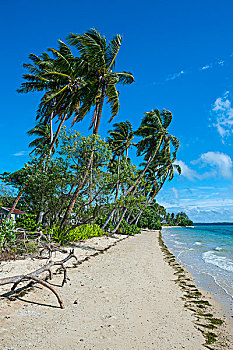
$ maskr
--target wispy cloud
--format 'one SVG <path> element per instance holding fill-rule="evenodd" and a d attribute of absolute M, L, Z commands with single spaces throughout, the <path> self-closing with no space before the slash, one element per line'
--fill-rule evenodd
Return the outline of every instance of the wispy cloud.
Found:
<path fill-rule="evenodd" d="M 162 79 L 158 81 L 155 81 L 151 84 L 156 85 L 160 85 L 170 81 L 172 81 L 181 77 L 184 75 L 194 74 L 199 71 L 200 72 L 207 71 L 215 68 L 219 68 L 225 66 L 229 59 L 232 59 L 233 55 L 233 53 L 231 53 L 231 54 L 225 57 L 224 60 L 222 58 L 214 59 L 210 62 L 200 67 L 192 67 L 183 69 L 178 72 L 172 73 Z"/>
<path fill-rule="evenodd" d="M 219 60 L 217 63 L 218 65 L 223 66 L 224 66 L 224 62 L 225 63 L 223 60 Z"/>
<path fill-rule="evenodd" d="M 201 66 L 201 70 L 206 70 L 211 68 L 211 65 L 206 65 L 202 67 Z"/>
<path fill-rule="evenodd" d="M 171 189 L 174 195 L 175 199 L 178 199 L 179 198 L 179 194 L 178 190 L 174 187 L 171 188 Z"/>
<path fill-rule="evenodd" d="M 165 206 L 168 211 L 176 213 L 180 211 L 185 211 L 194 222 L 200 222 L 229 221 L 233 221 L 233 203 L 232 194 L 228 188 L 221 189 L 217 187 L 215 192 L 210 188 L 202 189 L 201 192 L 198 187 L 191 189 L 194 191 L 193 195 L 186 191 L 186 188 L 179 188 L 179 198 L 176 198 L 175 194 L 171 187 L 164 190 L 159 194 L 157 199 L 159 204 Z"/>
<path fill-rule="evenodd" d="M 232 178 L 232 161 L 230 157 L 226 154 L 218 152 L 209 152 L 202 154 L 199 160 L 204 165 L 208 165 L 215 169 L 216 169 L 216 173 L 225 178 Z"/>
<path fill-rule="evenodd" d="M 184 70 L 179 71 L 181 72 L 171 74 L 167 76 L 169 77 L 166 78 L 166 81 L 173 80 L 174 80 L 180 77 L 184 74 L 185 74 Z"/>
<path fill-rule="evenodd" d="M 26 151 L 20 151 L 12 155 L 17 156 L 23 156 L 28 155 L 28 152 Z"/>
<path fill-rule="evenodd" d="M 230 99 L 229 95 L 229 91 L 226 91 L 222 97 L 218 97 L 215 101 L 212 107 L 211 113 L 214 119 L 212 124 L 217 130 L 222 139 L 223 144 L 224 143 L 224 139 L 232 133 L 233 129 L 233 110 Z"/>
<path fill-rule="evenodd" d="M 181 175 L 190 180 L 200 179 L 200 175 L 194 170 L 188 167 L 183 161 L 179 160 L 175 162 L 177 163 L 175 164 L 178 164 L 181 168 Z"/>
<path fill-rule="evenodd" d="M 153 82 L 154 85 L 161 84 L 167 81 L 171 81 L 181 77 L 182 76 L 188 74 L 194 73 L 199 70 L 200 71 L 206 71 L 214 68 L 223 67 L 225 64 L 227 59 L 233 57 L 233 53 L 232 53 L 225 58 L 225 60 L 221 59 L 216 59 L 211 62 L 200 67 L 193 68 L 189 68 L 183 69 L 181 71 L 170 74 L 162 81 L 158 82 Z"/>
<path fill-rule="evenodd" d="M 211 152 L 211 151 L 202 154 L 197 160 L 191 161 L 191 165 L 198 165 L 198 171 L 191 168 L 181 160 L 175 161 L 181 168 L 181 175 L 191 181 L 199 180 L 203 180 L 208 178 L 221 177 L 228 179 L 232 178 L 232 168 L 233 164 L 231 158 L 226 154 L 219 152 Z M 201 172 L 200 168 L 205 168 L 205 172 Z"/>

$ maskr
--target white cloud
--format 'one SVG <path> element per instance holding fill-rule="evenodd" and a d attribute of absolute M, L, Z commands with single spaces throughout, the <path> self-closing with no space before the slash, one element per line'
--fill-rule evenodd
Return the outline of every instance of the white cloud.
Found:
<path fill-rule="evenodd" d="M 213 105 L 212 110 L 213 116 L 215 120 L 214 121 L 212 125 L 217 128 L 217 130 L 222 139 L 223 143 L 225 137 L 229 136 L 230 132 L 231 134 L 233 130 L 233 109 L 231 105 L 231 102 L 229 98 L 229 91 L 226 91 L 224 95 L 223 96 L 216 99 Z"/>
<path fill-rule="evenodd" d="M 181 71 L 177 73 L 171 74 L 166 78 L 166 81 L 173 80 L 177 78 L 178 78 L 184 74 L 184 72 L 182 69 Z"/>
<path fill-rule="evenodd" d="M 232 176 L 232 162 L 231 158 L 227 155 L 223 153 L 217 152 L 209 152 L 202 154 L 199 160 L 201 162 L 205 165 L 209 165 L 217 170 L 218 173 L 225 178 L 231 178 Z"/>
<path fill-rule="evenodd" d="M 26 151 L 20 151 L 12 155 L 17 156 L 24 156 L 28 154 L 28 152 Z"/>
<path fill-rule="evenodd" d="M 223 66 L 224 65 L 224 61 L 223 60 L 219 60 L 217 63 L 219 64 L 217 65 Z"/>
<path fill-rule="evenodd" d="M 204 66 L 200 69 L 202 70 L 206 70 L 211 68 L 211 66 L 209 65 L 205 65 L 207 66 Z"/>
<path fill-rule="evenodd" d="M 178 190 L 174 187 L 171 188 L 171 189 L 175 197 L 175 199 L 178 199 L 179 198 L 179 194 Z"/>
<path fill-rule="evenodd" d="M 185 177 L 190 180 L 200 179 L 200 175 L 194 170 L 193 170 L 186 165 L 183 161 L 179 160 L 175 162 L 177 163 L 175 164 L 178 164 L 181 168 L 181 175 Z"/>

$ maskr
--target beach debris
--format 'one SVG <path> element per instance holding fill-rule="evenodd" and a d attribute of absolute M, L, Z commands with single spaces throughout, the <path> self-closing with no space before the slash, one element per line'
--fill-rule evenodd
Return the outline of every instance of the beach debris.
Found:
<path fill-rule="evenodd" d="M 176 261 L 174 254 L 170 251 L 166 245 L 163 240 L 161 230 L 158 239 L 161 250 L 164 256 L 164 260 L 174 269 L 174 275 L 176 276 L 176 280 L 173 281 L 178 284 L 184 293 L 181 299 L 185 302 L 184 304 L 185 308 L 193 312 L 196 320 L 195 321 L 196 328 L 202 333 L 205 339 L 205 344 L 203 344 L 205 347 L 212 350 L 219 349 L 218 345 L 221 344 L 220 349 L 223 343 L 224 349 L 228 347 L 227 346 L 228 340 L 221 337 L 221 331 L 219 327 L 225 322 L 221 319 L 215 318 L 213 314 L 209 312 L 212 311 L 212 307 L 208 300 L 203 299 L 203 295 L 193 283 L 192 279 L 188 277 L 189 275 L 183 267 L 183 266 Z M 215 333 L 211 330 L 215 330 Z"/>
<path fill-rule="evenodd" d="M 38 283 L 52 291 L 55 295 L 61 308 L 63 309 L 64 308 L 64 304 L 59 294 L 58 293 L 46 280 L 39 277 L 42 273 L 47 272 L 50 274 L 46 277 L 51 280 L 53 277 L 52 267 L 56 266 L 60 266 L 60 270 L 64 271 L 63 272 L 63 276 L 62 287 L 69 279 L 67 275 L 67 270 L 64 264 L 73 257 L 77 262 L 77 258 L 74 254 L 74 249 L 73 249 L 69 252 L 68 256 L 60 261 L 50 261 L 46 264 L 40 268 L 30 273 L 24 275 L 24 274 L 16 276 L 8 277 L 1 279 L 0 280 L 0 285 L 13 284 L 11 291 L 15 291 L 15 290 L 19 283 L 26 281 L 30 281 L 36 283 Z"/>

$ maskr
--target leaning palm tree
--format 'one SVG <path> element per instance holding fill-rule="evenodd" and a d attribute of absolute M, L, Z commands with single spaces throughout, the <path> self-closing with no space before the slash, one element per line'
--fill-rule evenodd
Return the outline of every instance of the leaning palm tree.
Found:
<path fill-rule="evenodd" d="M 124 197 L 127 197 L 133 190 L 133 194 L 136 192 L 137 188 L 152 162 L 156 161 L 156 156 L 158 161 L 163 161 L 163 158 L 171 157 L 171 163 L 176 159 L 176 154 L 179 147 L 179 143 L 178 139 L 174 136 L 168 133 L 167 129 L 172 121 L 172 115 L 171 111 L 163 110 L 161 114 L 158 109 L 156 109 L 146 113 L 143 119 L 139 128 L 135 133 L 137 136 L 141 136 L 142 138 L 137 145 L 137 155 L 144 155 L 144 159 L 146 163 L 143 170 L 135 182 L 125 193 Z M 117 225 L 112 232 L 116 232 L 118 229 L 127 211 L 127 208 L 125 208 Z M 160 175 L 165 168 L 162 164 L 158 164 L 158 177 L 162 177 Z M 171 145 L 173 149 L 171 152 Z"/>
<path fill-rule="evenodd" d="M 35 152 L 35 155 L 43 155 L 46 149 L 50 148 L 51 140 L 52 138 L 53 140 L 53 134 L 51 135 L 52 129 L 51 131 L 51 126 L 48 124 L 42 123 L 38 123 L 38 124 L 27 132 L 28 135 L 38 137 L 33 140 L 33 141 L 29 143 L 29 147 L 34 148 L 32 152 L 31 153 Z M 55 148 L 53 145 L 53 147 L 50 151 L 51 155 L 55 152 Z M 56 141 L 56 146 L 58 146 L 58 138 Z"/>
<path fill-rule="evenodd" d="M 173 178 L 175 173 L 181 175 L 181 170 L 180 166 L 174 163 L 175 159 L 175 154 L 171 155 L 170 148 L 168 147 L 162 150 L 162 153 L 158 155 L 153 163 L 152 162 L 149 168 L 148 167 L 149 172 L 147 172 L 147 181 L 152 183 L 151 190 L 148 197 L 148 201 L 138 214 L 130 223 L 131 225 L 134 221 L 137 225 L 137 223 L 141 215 L 146 208 L 152 203 L 159 192 L 162 188 L 164 184 L 168 179 L 169 183 Z"/>
<path fill-rule="evenodd" d="M 29 57 L 31 61 L 29 64 L 24 64 L 24 67 L 30 72 L 22 76 L 26 82 L 23 82 L 17 91 L 20 93 L 25 93 L 37 91 L 38 92 L 44 92 L 38 111 L 36 119 L 47 124 L 49 119 L 51 131 L 52 129 L 52 119 L 57 116 L 59 123 L 57 130 L 53 138 L 51 137 L 51 141 L 49 147 L 50 154 L 58 138 L 61 127 L 65 120 L 69 118 L 72 114 L 72 110 L 67 110 L 67 97 L 65 93 L 68 88 L 57 91 L 61 84 L 61 79 L 64 78 L 58 67 L 57 60 L 51 58 L 47 53 L 43 53 L 39 56 L 32 54 Z M 30 177 L 20 190 L 16 199 L 6 219 L 8 219 L 19 201 Z M 64 62 L 66 60 L 65 54 L 66 50 L 66 45 L 61 42 L 59 50 L 62 57 Z M 80 84 L 76 83 L 77 89 L 80 89 Z M 77 101 L 76 108 L 79 106 L 79 101 Z M 43 155 L 41 158 L 41 163 L 43 160 Z M 50 131 L 50 137 L 53 134 Z M 56 75 L 54 78 L 54 71 Z M 69 59 L 73 62 L 72 58 Z M 61 62 L 59 66 L 62 66 Z M 69 105 L 70 108 L 71 103 Z"/>
<path fill-rule="evenodd" d="M 121 158 L 125 151 L 125 158 L 127 162 L 128 156 L 128 152 L 129 148 L 133 145 L 135 146 L 136 144 L 132 142 L 134 135 L 132 128 L 132 124 L 128 121 L 124 122 L 116 123 L 113 125 L 114 129 L 109 131 L 108 132 L 110 136 L 106 139 L 113 153 L 113 159 L 118 158 L 117 169 L 117 177 L 116 194 L 115 201 L 117 200 L 119 191 L 119 187 L 120 169 Z"/>
<path fill-rule="evenodd" d="M 93 128 L 93 133 L 97 135 L 102 112 L 103 104 L 106 97 L 111 107 L 111 120 L 115 117 L 119 110 L 119 94 L 116 88 L 116 83 L 130 84 L 134 81 L 133 74 L 125 72 L 114 73 L 115 61 L 121 45 L 122 38 L 119 34 L 111 40 L 108 45 L 106 39 L 96 29 L 92 29 L 82 35 L 69 34 L 69 43 L 78 49 L 79 57 L 73 56 L 69 47 L 61 41 L 59 41 L 59 50 L 49 49 L 55 57 L 51 58 L 46 52 L 40 56 L 30 55 L 31 63 L 23 66 L 29 70 L 29 74 L 23 76 L 26 81 L 17 92 L 44 91 L 45 93 L 40 104 L 38 116 L 43 119 L 58 117 L 59 123 L 57 131 L 49 149 L 52 149 L 57 138 L 61 127 L 64 122 L 73 115 L 73 124 L 82 120 L 87 113 L 94 107 L 94 115 L 90 127 Z M 64 223 L 72 210 L 78 195 L 84 184 L 87 175 L 92 163 L 92 155 L 80 185 L 76 188 L 63 220 Z M 11 214 L 19 200 L 23 192 L 22 188 L 9 215 Z"/>
<path fill-rule="evenodd" d="M 119 110 L 119 93 L 115 85 L 119 84 L 128 85 L 134 82 L 134 78 L 131 72 L 114 72 L 117 56 L 121 47 L 122 39 L 121 35 L 116 35 L 108 44 L 104 35 L 101 35 L 98 30 L 93 28 L 82 35 L 78 35 L 71 33 L 68 38 L 69 45 L 70 44 L 78 49 L 80 61 L 84 70 L 84 76 L 86 84 L 85 91 L 85 96 L 82 102 L 82 106 L 76 114 L 76 120 L 79 121 L 83 119 L 86 113 L 90 111 L 92 106 L 94 106 L 94 114 L 91 123 L 90 128 L 93 128 L 93 133 L 97 135 L 101 118 L 105 97 L 111 108 L 111 115 L 110 122 L 116 116 Z"/>
<path fill-rule="evenodd" d="M 164 109 L 161 114 L 158 108 L 149 112 L 145 113 L 145 117 L 143 119 L 139 128 L 134 134 L 143 138 L 138 142 L 137 147 L 137 156 L 143 156 L 146 163 L 144 167 L 134 184 L 126 191 L 125 195 L 127 195 L 137 187 L 144 176 L 147 170 L 152 162 L 162 149 L 164 149 L 164 151 L 172 145 L 174 149 L 172 153 L 174 160 L 179 147 L 179 142 L 176 137 L 168 133 L 167 129 L 172 121 L 172 113 Z"/>
<path fill-rule="evenodd" d="M 74 122 L 81 121 L 94 105 L 94 114 L 90 126 L 93 130 L 93 134 L 97 134 L 99 128 L 102 111 L 105 98 L 106 98 L 111 107 L 111 116 L 110 121 L 116 116 L 119 110 L 119 93 L 116 88 L 116 83 L 126 84 L 128 85 L 134 82 L 134 78 L 132 74 L 128 72 L 117 73 L 113 72 L 115 66 L 116 58 L 120 48 L 122 39 L 120 35 L 118 35 L 111 40 L 108 45 L 105 37 L 100 34 L 96 29 L 92 29 L 82 35 L 69 34 L 69 43 L 78 49 L 80 61 L 83 68 L 84 79 L 86 83 L 82 91 L 84 91 L 82 102 L 80 107 L 75 113 L 75 117 Z M 62 221 L 62 226 L 64 226 L 73 209 L 79 193 L 84 185 L 88 173 L 92 167 L 95 143 L 93 143 L 92 152 L 90 156 L 90 160 L 87 166 L 81 182 L 75 190 Z"/>
<path fill-rule="evenodd" d="M 136 145 L 137 144 L 132 142 L 134 135 L 132 128 L 132 124 L 128 121 L 125 122 L 115 123 L 113 126 L 115 129 L 108 132 L 110 135 L 107 140 L 115 155 L 116 154 L 120 154 L 122 155 L 125 151 L 125 156 L 127 160 L 128 157 L 128 151 L 131 147 Z"/>

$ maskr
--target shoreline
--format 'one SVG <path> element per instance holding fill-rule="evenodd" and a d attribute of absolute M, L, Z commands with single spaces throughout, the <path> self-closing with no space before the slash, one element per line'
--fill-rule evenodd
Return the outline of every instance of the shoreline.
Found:
<path fill-rule="evenodd" d="M 216 281 L 216 277 L 206 268 L 203 266 L 201 270 L 195 267 L 196 266 L 194 260 L 187 255 L 185 259 L 181 260 L 183 259 L 179 256 L 183 253 L 182 247 L 184 246 L 179 247 L 177 252 L 176 248 L 176 244 L 175 246 L 168 240 L 170 248 L 168 248 L 174 255 L 179 263 L 186 267 L 184 268 L 189 271 L 195 283 L 201 289 L 212 295 L 216 303 L 222 308 L 222 312 L 229 320 L 233 325 L 232 300 L 232 295 L 220 284 Z M 165 243 L 166 237 L 168 238 L 170 233 L 172 237 L 174 232 L 167 231 L 163 227 L 162 236 L 164 233 Z M 209 247 L 203 251 L 213 250 L 214 252 L 214 248 Z M 190 247 L 188 246 L 190 250 L 196 250 Z M 173 229 L 177 227 L 169 227 Z M 199 242 L 195 242 L 195 244 L 199 244 Z M 198 240 L 198 238 L 195 239 Z"/>
<path fill-rule="evenodd" d="M 53 295 L 37 285 L 12 301 L 0 298 L 0 315 L 2 319 L 0 333 L 3 344 L 3 350 L 10 348 L 17 350 L 22 348 L 35 349 L 47 348 L 56 349 L 114 349 L 159 349 L 163 350 L 178 349 L 201 350 L 205 341 L 204 336 L 197 328 L 193 311 L 184 307 L 184 291 L 173 281 L 177 276 L 173 268 L 167 258 L 163 256 L 159 242 L 159 231 L 142 231 L 142 235 L 137 235 L 133 237 L 115 238 L 104 237 L 87 241 L 80 244 L 78 257 L 80 262 L 74 269 L 70 263 L 68 274 L 70 280 L 68 284 L 58 290 L 65 302 L 65 309 L 61 310 L 57 306 Z M 209 349 L 227 349 L 227 347 L 214 343 Z M 58 275 L 52 280 L 57 286 L 62 278 Z M 227 328 L 225 324 L 221 329 L 226 337 Z M 9 267 L 7 273 L 13 275 Z"/>
<path fill-rule="evenodd" d="M 224 311 L 223 305 L 217 301 L 212 293 L 196 285 L 195 279 L 186 266 L 176 260 L 176 258 L 171 249 L 167 247 L 162 237 L 162 231 L 161 229 L 159 239 L 161 248 L 164 254 L 165 259 L 172 268 L 177 272 L 174 273 L 178 276 L 176 281 L 184 293 L 185 306 L 192 311 L 196 320 L 196 324 L 201 332 L 206 335 L 206 340 L 210 339 L 210 341 L 216 339 L 211 345 L 210 349 L 230 349 L 233 345 L 233 321 L 229 318 Z M 211 321 L 211 318 L 215 320 L 214 325 Z M 212 325 L 217 327 L 213 329 L 210 328 Z M 203 327 L 202 327 L 199 320 L 202 320 Z M 219 324 L 219 320 L 221 322 L 222 319 L 223 323 Z M 208 317 L 211 313 L 212 317 Z M 201 304 L 203 307 L 200 308 Z M 216 338 L 214 336 L 216 334 Z"/>

